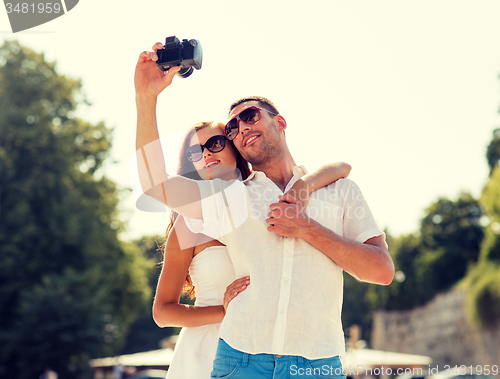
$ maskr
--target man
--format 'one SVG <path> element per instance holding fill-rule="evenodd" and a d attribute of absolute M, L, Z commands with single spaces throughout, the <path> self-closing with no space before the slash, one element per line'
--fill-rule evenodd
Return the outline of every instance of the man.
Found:
<path fill-rule="evenodd" d="M 137 97 L 138 113 L 137 147 L 141 181 L 153 183 L 145 191 L 180 211 L 191 229 L 217 239 L 227 246 L 237 277 L 251 276 L 251 285 L 230 303 L 220 330 L 220 339 L 212 377 L 254 378 L 343 377 L 340 357 L 344 351 L 344 339 L 341 322 L 343 269 L 360 280 L 386 285 L 392 281 L 394 270 L 383 232 L 378 229 L 358 187 L 351 180 L 340 180 L 313 193 L 305 211 L 292 196 L 281 197 L 303 174 L 302 169 L 296 166 L 285 139 L 286 121 L 270 101 L 259 97 L 242 98 L 231 106 L 225 133 L 246 160 L 251 163 L 254 173 L 243 183 L 237 181 L 230 183 L 219 180 L 191 183 L 170 177 L 165 171 L 154 114 L 157 94 L 170 84 L 177 68 L 170 69 L 167 74 L 141 73 L 142 63 L 155 60 L 155 53 L 144 52 L 136 70 L 136 90 L 144 80 L 152 84 Z M 317 302 L 309 301 L 313 295 Z"/>

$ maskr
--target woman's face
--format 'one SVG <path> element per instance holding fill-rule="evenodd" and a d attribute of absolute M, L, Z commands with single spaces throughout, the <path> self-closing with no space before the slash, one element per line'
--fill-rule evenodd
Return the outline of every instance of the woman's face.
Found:
<path fill-rule="evenodd" d="M 221 151 L 216 153 L 211 152 L 205 147 L 203 150 L 203 158 L 196 162 L 193 162 L 195 168 L 203 180 L 209 180 L 217 178 L 226 179 L 237 179 L 238 177 L 235 171 L 236 167 L 236 155 L 232 143 L 226 140 L 225 148 Z M 223 131 L 219 128 L 205 127 L 197 132 L 191 139 L 189 145 L 190 147 L 198 144 L 205 145 L 208 139 L 214 136 L 223 136 Z"/>

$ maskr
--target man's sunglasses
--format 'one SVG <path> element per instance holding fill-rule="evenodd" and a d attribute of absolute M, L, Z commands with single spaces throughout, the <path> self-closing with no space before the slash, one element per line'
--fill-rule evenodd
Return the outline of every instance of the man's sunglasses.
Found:
<path fill-rule="evenodd" d="M 225 147 L 226 141 L 226 137 L 222 135 L 217 135 L 211 137 L 206 141 L 204 145 L 197 144 L 189 147 L 186 152 L 187 158 L 192 162 L 197 162 L 203 158 L 203 150 L 206 148 L 209 152 L 216 153 L 222 151 Z"/>
<path fill-rule="evenodd" d="M 239 131 L 239 121 L 249 124 L 253 124 L 259 121 L 261 117 L 261 111 L 265 111 L 274 115 L 278 115 L 277 114 L 268 110 L 254 106 L 245 109 L 238 115 L 229 121 L 226 125 L 224 129 L 224 134 L 229 140 L 233 140 L 237 135 Z"/>

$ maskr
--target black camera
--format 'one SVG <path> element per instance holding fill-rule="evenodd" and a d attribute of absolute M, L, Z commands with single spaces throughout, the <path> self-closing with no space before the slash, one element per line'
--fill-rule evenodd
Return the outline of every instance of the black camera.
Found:
<path fill-rule="evenodd" d="M 202 50 L 201 45 L 198 40 L 192 39 L 191 40 L 183 39 L 181 43 L 175 35 L 168 38 L 167 36 L 164 48 L 156 51 L 158 58 L 156 62 L 159 68 L 165 71 L 175 66 L 180 66 L 181 70 L 177 72 L 177 75 L 183 78 L 190 76 L 194 70 L 193 67 L 198 70 L 202 68 Z"/>

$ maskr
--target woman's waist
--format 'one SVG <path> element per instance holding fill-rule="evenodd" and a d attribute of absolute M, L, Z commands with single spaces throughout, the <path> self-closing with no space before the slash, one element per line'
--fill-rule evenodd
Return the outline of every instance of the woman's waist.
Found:
<path fill-rule="evenodd" d="M 218 306 L 221 306 L 223 303 L 223 298 L 220 299 L 211 297 L 196 297 L 196 299 L 194 305 L 198 307 Z"/>

